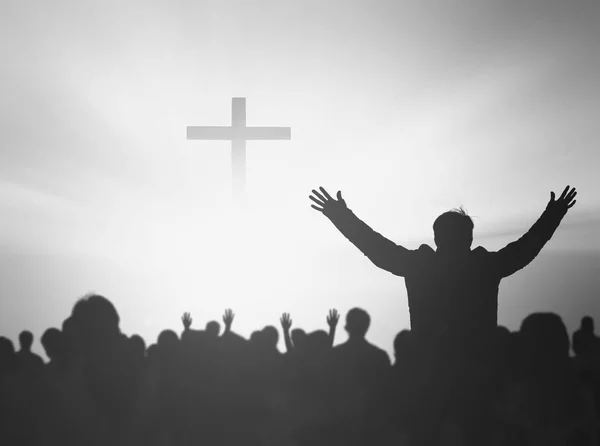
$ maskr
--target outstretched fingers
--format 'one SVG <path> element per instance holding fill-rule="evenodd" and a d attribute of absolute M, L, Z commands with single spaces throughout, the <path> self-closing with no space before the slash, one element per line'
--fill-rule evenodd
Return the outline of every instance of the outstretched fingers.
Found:
<path fill-rule="evenodd" d="M 315 203 L 320 206 L 324 206 L 325 204 L 325 200 L 322 200 L 318 199 L 311 195 L 311 196 L 308 197 Z"/>
<path fill-rule="evenodd" d="M 317 190 L 313 189 L 312 192 L 316 197 L 324 203 L 328 200 L 320 193 Z"/>
<path fill-rule="evenodd" d="M 333 200 L 333 199 L 330 195 L 323 187 L 319 187 L 320 190 L 327 199 L 328 200 Z"/>
<path fill-rule="evenodd" d="M 559 200 L 565 199 L 565 197 L 566 197 L 570 187 L 571 186 L 567 185 L 561 194 L 559 198 Z"/>

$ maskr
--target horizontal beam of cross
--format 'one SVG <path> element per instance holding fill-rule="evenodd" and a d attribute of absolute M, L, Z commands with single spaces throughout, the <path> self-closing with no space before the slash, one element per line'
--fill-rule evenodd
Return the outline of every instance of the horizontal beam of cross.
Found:
<path fill-rule="evenodd" d="M 221 126 L 203 126 L 201 127 L 187 127 L 187 139 L 192 140 L 225 140 L 229 141 L 240 140 L 291 140 L 291 129 L 288 127 L 243 127 Z"/>

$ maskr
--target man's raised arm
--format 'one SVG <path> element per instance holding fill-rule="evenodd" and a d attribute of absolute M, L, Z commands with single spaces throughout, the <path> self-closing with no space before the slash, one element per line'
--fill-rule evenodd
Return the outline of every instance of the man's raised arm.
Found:
<path fill-rule="evenodd" d="M 569 209 L 575 204 L 576 189 L 567 186 L 562 193 L 558 200 L 555 200 L 555 194 L 551 191 L 551 198 L 545 210 L 541 216 L 525 235 L 516 241 L 511 243 L 496 253 L 495 260 L 495 266 L 501 277 L 506 277 L 523 268 L 529 264 L 539 253 L 545 244 L 552 236 Z"/>
<path fill-rule="evenodd" d="M 410 251 L 403 247 L 396 244 L 375 231 L 357 217 L 346 205 L 339 190 L 337 194 L 337 200 L 333 199 L 324 188 L 320 187 L 320 192 L 314 189 L 309 197 L 315 204 L 310 206 L 330 219 L 337 229 L 377 266 L 399 276 L 404 276 Z"/>

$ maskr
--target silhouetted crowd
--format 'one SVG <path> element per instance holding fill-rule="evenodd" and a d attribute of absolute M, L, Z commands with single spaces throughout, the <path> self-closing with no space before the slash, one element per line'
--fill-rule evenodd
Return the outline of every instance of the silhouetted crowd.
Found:
<path fill-rule="evenodd" d="M 596 445 L 600 398 L 600 344 L 591 318 L 585 317 L 573 337 L 573 358 L 567 329 L 559 316 L 551 313 L 534 313 L 524 319 L 518 333 L 499 326 L 493 336 L 480 342 L 483 347 L 476 356 L 458 356 L 450 343 L 438 346 L 422 345 L 409 329 L 399 332 L 394 341 L 394 361 L 381 349 L 366 340 L 371 318 L 366 311 L 355 307 L 344 316 L 348 341 L 333 347 L 339 315 L 334 309 L 325 317 L 329 328 L 308 333 L 293 326 L 289 313 L 279 319 L 287 352 L 278 351 L 279 330 L 270 325 L 244 338 L 232 331 L 234 313 L 226 309 L 222 324 L 211 320 L 202 331 L 193 329 L 191 314 L 182 315 L 183 333 L 165 329 L 149 347 L 139 335 L 127 336 L 120 332 L 118 311 L 108 299 L 91 294 L 77 301 L 61 328 L 48 328 L 40 338 L 49 363 L 30 351 L 35 337 L 26 330 L 19 335 L 19 352 L 8 338 L 0 337 L 0 445 L 245 445 L 472 445 Z"/>

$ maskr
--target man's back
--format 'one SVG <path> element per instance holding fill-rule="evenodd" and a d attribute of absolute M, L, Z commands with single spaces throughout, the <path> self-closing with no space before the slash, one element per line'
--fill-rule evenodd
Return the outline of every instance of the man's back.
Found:
<path fill-rule="evenodd" d="M 470 344 L 492 335 L 497 322 L 498 289 L 501 278 L 493 266 L 493 254 L 480 247 L 461 256 L 452 256 L 437 252 L 427 245 L 422 245 L 418 250 L 410 252 L 407 268 L 404 275 L 407 290 L 412 332 L 420 342 L 443 342 L 445 346 L 455 343 Z"/>

